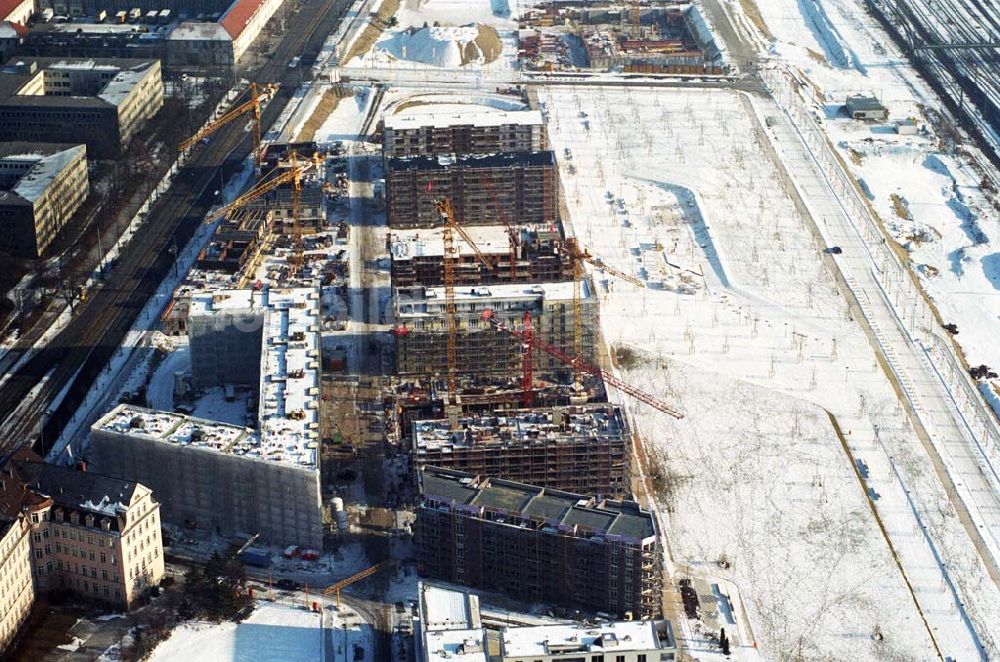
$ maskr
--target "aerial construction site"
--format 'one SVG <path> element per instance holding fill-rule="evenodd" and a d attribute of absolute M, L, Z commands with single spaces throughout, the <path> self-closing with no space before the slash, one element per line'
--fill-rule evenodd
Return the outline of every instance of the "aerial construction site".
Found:
<path fill-rule="evenodd" d="M 539 660 L 990 660 L 1000 656 L 1000 295 L 1000 132 L 995 77 L 983 73 L 1000 50 L 1000 13 L 975 0 L 695 0 L 512 2 L 504 0 L 236 0 L 232 3 L 167 1 L 153 10 L 20 3 L 0 19 L 0 258 L 5 266 L 0 369 L 0 545 L 14 581 L 0 628 L 0 655 L 56 660 L 68 644 L 112 659 L 244 659 L 295 659 L 495 662 Z M 87 606 L 68 629 L 60 597 Z M 79 112 L 74 132 L 55 120 Z"/>

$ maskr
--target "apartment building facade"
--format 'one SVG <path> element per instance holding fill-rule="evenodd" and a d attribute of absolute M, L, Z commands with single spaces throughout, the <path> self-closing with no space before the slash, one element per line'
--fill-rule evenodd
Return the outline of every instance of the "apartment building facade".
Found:
<path fill-rule="evenodd" d="M 660 552 L 654 517 L 634 502 L 603 500 L 509 481 L 428 467 L 418 474 L 421 500 L 417 509 L 416 538 L 418 569 L 424 575 L 485 590 L 502 592 L 523 601 L 552 603 L 633 618 L 658 618 L 662 611 L 662 581 Z"/>
<path fill-rule="evenodd" d="M 18 504 L 26 519 L 31 545 L 30 571 L 37 592 L 71 592 L 84 598 L 128 609 L 152 587 L 158 585 L 165 572 L 160 525 L 159 504 L 145 485 L 77 469 L 49 464 L 29 451 L 20 451 L 3 466 L 3 487 L 7 509 Z"/>
<path fill-rule="evenodd" d="M 164 562 L 160 528 L 159 505 L 152 497 L 151 491 L 140 484 L 41 463 L 33 463 L 39 465 L 34 475 L 41 485 L 36 492 L 37 502 L 28 510 L 32 529 L 33 571 L 39 591 L 66 590 L 87 598 L 128 608 L 151 587 L 158 585 L 164 574 Z M 114 502 L 109 501 L 108 494 L 120 497 Z"/>
<path fill-rule="evenodd" d="M 456 365 L 460 373 L 484 377 L 514 377 L 520 374 L 522 366 L 523 343 L 516 337 L 498 330 L 483 318 L 484 311 L 491 310 L 494 318 L 512 329 L 522 329 L 526 312 L 531 312 L 534 337 L 571 355 L 576 354 L 576 332 L 573 282 L 517 285 L 502 285 L 486 287 L 455 287 L 455 297 L 458 332 L 456 339 Z M 446 362 L 447 332 L 446 299 L 443 287 L 399 287 L 394 290 L 393 308 L 396 324 L 397 373 L 407 377 L 428 376 L 443 373 Z M 594 357 L 598 309 L 588 280 L 580 283 L 580 351 L 585 358 Z M 563 362 L 537 350 L 533 357 L 535 371 L 562 371 L 567 369 Z"/>
<path fill-rule="evenodd" d="M 390 227 L 395 229 L 439 227 L 443 223 L 435 205 L 436 198 L 450 197 L 456 219 L 462 226 L 497 225 L 503 213 L 512 224 L 551 224 L 557 217 L 557 178 L 555 157 L 551 151 L 488 154 L 484 155 L 449 155 L 390 158 L 386 163 L 387 219 Z"/>
<path fill-rule="evenodd" d="M 513 237 L 504 225 L 472 226 L 466 230 L 489 265 L 478 257 L 476 250 L 462 239 L 456 239 L 455 280 L 456 285 L 488 285 L 568 281 L 573 279 L 573 265 L 569 254 L 563 247 L 561 233 L 553 226 L 521 226 L 513 228 Z M 392 257 L 392 282 L 397 288 L 416 285 L 437 286 L 443 285 L 443 228 L 426 229 L 394 230 L 389 246 Z"/>
<path fill-rule="evenodd" d="M 30 528 L 24 515 L 19 513 L 11 517 L 4 515 L 0 521 L 0 656 L 17 639 L 34 603 L 35 591 L 31 573 L 31 557 Z"/>
<path fill-rule="evenodd" d="M 86 146 L 18 142 L 0 143 L 0 250 L 20 257 L 35 258 L 40 256 L 89 195 L 89 185 L 86 152 Z"/>
<path fill-rule="evenodd" d="M 9 63 L 0 70 L 0 141 L 20 141 L 73 143 L 84 142 L 92 159 L 118 159 L 133 136 L 163 105 L 163 87 L 160 62 L 156 60 L 122 59 L 81 59 L 32 57 Z"/>
<path fill-rule="evenodd" d="M 538 152 L 546 149 L 544 123 L 540 112 L 535 110 L 503 111 L 498 109 L 478 110 L 478 112 L 459 113 L 453 112 L 414 113 L 405 111 L 385 116 L 382 129 L 383 157 L 388 158 L 458 154 L 488 154 L 502 152 Z"/>
<path fill-rule="evenodd" d="M 610 404 L 589 404 L 541 409 L 519 409 L 464 416 L 458 419 L 458 429 L 453 431 L 449 420 L 417 420 L 412 426 L 413 467 L 418 471 L 425 466 L 439 467 L 476 475 L 498 476 L 505 479 L 573 493 L 621 499 L 629 496 L 629 429 L 620 408 Z"/>

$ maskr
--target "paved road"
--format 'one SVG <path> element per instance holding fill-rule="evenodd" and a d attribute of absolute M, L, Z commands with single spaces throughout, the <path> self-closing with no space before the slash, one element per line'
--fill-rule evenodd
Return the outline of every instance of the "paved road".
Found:
<path fill-rule="evenodd" d="M 0 389 L 0 452 L 7 452 L 24 444 L 39 442 L 39 430 L 44 426 L 44 442 L 51 443 L 109 358 L 119 349 L 121 341 L 173 262 L 172 246 L 185 243 L 212 204 L 220 170 L 231 173 L 249 153 L 252 143 L 243 123 L 236 122 L 218 131 L 208 146 L 199 146 L 170 189 L 158 200 L 141 229 L 123 251 L 105 286 L 93 292 L 64 330 L 6 380 Z M 266 128 L 274 121 L 290 99 L 300 74 L 286 65 L 295 55 L 314 57 L 349 5 L 348 0 L 322 0 L 302 11 L 295 11 L 288 21 L 288 31 L 271 60 L 250 76 L 256 82 L 280 82 L 283 87 L 266 108 L 262 121 Z M 61 408 L 50 413 L 50 406 L 66 387 L 70 389 Z"/>

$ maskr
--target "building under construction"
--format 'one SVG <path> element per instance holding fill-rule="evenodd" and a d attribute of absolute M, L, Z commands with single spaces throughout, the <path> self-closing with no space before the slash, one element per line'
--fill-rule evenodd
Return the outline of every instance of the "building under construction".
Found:
<path fill-rule="evenodd" d="M 504 111 L 492 108 L 487 111 L 443 112 L 402 112 L 385 117 L 382 130 L 383 156 L 387 158 L 457 154 L 488 154 L 502 152 L 537 152 L 546 149 L 543 117 L 538 110 Z"/>
<path fill-rule="evenodd" d="M 457 220 L 462 226 L 497 225 L 501 211 L 517 224 L 551 224 L 557 217 L 557 178 L 555 157 L 551 151 L 472 155 L 450 155 L 391 158 L 386 161 L 387 221 L 393 229 L 440 227 L 442 217 L 435 205 L 436 199 L 449 198 Z"/>
<path fill-rule="evenodd" d="M 509 481 L 428 467 L 419 473 L 421 501 L 417 509 L 416 543 L 419 571 L 425 575 L 486 590 L 502 592 L 524 601 L 551 603 L 634 618 L 658 618 L 662 612 L 661 555 L 654 516 L 634 502 L 606 500 Z"/>
<path fill-rule="evenodd" d="M 248 271 L 256 261 L 271 234 L 272 220 L 270 213 L 262 213 L 243 209 L 233 214 L 231 218 L 223 219 L 216 228 L 211 239 L 199 253 L 196 264 L 199 269 L 234 274 Z"/>
<path fill-rule="evenodd" d="M 445 420 L 425 420 L 415 422 L 412 427 L 413 466 L 418 470 L 426 466 L 435 466 L 474 474 L 494 476 L 548 488 L 589 495 L 622 498 L 629 496 L 629 430 L 624 416 L 618 407 L 606 403 L 554 408 L 500 411 L 461 417 L 455 429 Z"/>
<path fill-rule="evenodd" d="M 598 309 L 589 282 L 585 280 L 579 284 L 579 299 L 574 303 L 574 282 L 460 287 L 454 289 L 457 328 L 456 343 L 456 369 L 458 374 L 477 378 L 496 377 L 515 377 L 521 373 L 523 345 L 521 339 L 500 331 L 482 318 L 485 310 L 493 311 L 494 319 L 512 328 L 523 327 L 525 313 L 530 313 L 535 338 L 573 356 L 578 353 L 589 361 L 595 354 Z M 446 371 L 447 306 L 445 287 L 396 287 L 393 299 L 396 326 L 397 371 L 401 377 L 430 377 Z M 534 371 L 566 371 L 568 367 L 554 357 L 535 351 L 533 361 Z M 580 316 L 578 349 L 575 318 L 577 308 Z"/>
<path fill-rule="evenodd" d="M 455 285 L 485 285 L 568 281 L 573 279 L 573 267 L 570 254 L 562 249 L 562 238 L 556 226 L 514 226 L 490 225 L 470 227 L 466 229 L 479 251 L 490 264 L 485 264 L 478 257 L 475 249 L 464 241 L 456 242 L 457 253 L 454 258 Z M 416 285 L 435 286 L 444 285 L 444 255 L 443 228 L 398 230 L 392 233 L 389 245 L 392 258 L 392 283 L 399 288 Z"/>

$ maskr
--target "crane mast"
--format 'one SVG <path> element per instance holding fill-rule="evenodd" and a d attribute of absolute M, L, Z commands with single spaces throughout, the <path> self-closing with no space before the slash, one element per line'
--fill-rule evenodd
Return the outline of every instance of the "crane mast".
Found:
<path fill-rule="evenodd" d="M 561 362 L 577 370 L 588 373 L 602 379 L 624 393 L 676 419 L 684 419 L 684 414 L 664 401 L 633 386 L 597 366 L 591 364 L 578 355 L 572 356 L 552 345 L 534 336 L 533 332 L 527 332 L 525 328 L 519 329 L 513 329 L 497 318 L 492 310 L 487 310 L 482 313 L 482 319 L 491 324 L 499 331 L 504 332 L 526 343 L 532 348 L 536 347 Z M 530 351 L 524 351 L 523 356 L 530 356 Z"/>
<path fill-rule="evenodd" d="M 252 130 L 255 167 L 259 169 L 261 164 L 261 126 L 262 104 L 273 96 L 277 89 L 277 85 L 270 84 L 261 88 L 255 83 L 251 83 L 250 89 L 251 99 L 233 108 L 214 121 L 206 125 L 179 145 L 179 150 L 183 152 L 189 149 L 199 141 L 208 137 L 224 126 L 244 115 L 247 111 L 252 113 Z"/>

